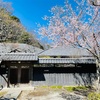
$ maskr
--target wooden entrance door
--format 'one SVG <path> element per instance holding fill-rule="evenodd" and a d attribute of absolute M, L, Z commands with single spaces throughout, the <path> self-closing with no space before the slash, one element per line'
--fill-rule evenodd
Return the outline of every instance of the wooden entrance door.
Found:
<path fill-rule="evenodd" d="M 21 68 L 21 83 L 29 83 L 29 68 Z"/>
<path fill-rule="evenodd" d="M 10 83 L 13 84 L 17 84 L 18 80 L 18 69 L 16 68 L 11 68 L 10 71 Z"/>
<path fill-rule="evenodd" d="M 11 84 L 24 83 L 29 83 L 29 68 L 25 68 L 17 67 L 13 67 L 11 68 L 10 69 L 10 82 Z"/>

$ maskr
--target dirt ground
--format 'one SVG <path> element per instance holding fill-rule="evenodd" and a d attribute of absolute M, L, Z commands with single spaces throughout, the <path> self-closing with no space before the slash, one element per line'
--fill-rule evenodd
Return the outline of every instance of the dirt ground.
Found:
<path fill-rule="evenodd" d="M 44 91 L 42 94 L 42 92 L 40 93 L 39 91 L 39 95 L 37 92 L 37 94 L 29 91 L 23 91 L 21 95 L 18 99 L 19 100 L 66 100 L 62 98 L 59 94 L 60 93 L 54 92 L 56 93 L 51 92 L 53 93 L 45 93 L 44 95 Z"/>
<path fill-rule="evenodd" d="M 69 99 L 63 98 L 61 94 L 63 93 L 67 93 L 63 90 L 58 90 L 47 88 L 37 88 L 33 91 L 34 90 L 23 90 L 18 98 L 18 100 L 73 100 L 71 99 Z M 78 99 L 79 100 L 87 100 L 85 99 Z M 74 100 L 78 100 L 76 99 L 72 99 Z"/>
<path fill-rule="evenodd" d="M 38 88 L 33 91 L 34 90 L 26 90 L 22 91 L 22 92 L 18 98 L 18 100 L 63 100 L 65 99 L 61 98 L 59 94 L 61 93 L 56 91 L 56 92 L 50 90 L 46 88 L 47 89 L 43 88 Z"/>

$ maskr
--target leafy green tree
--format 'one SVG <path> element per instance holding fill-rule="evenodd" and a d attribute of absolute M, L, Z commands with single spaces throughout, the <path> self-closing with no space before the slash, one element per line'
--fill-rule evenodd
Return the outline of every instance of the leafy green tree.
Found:
<path fill-rule="evenodd" d="M 0 42 L 6 42 L 19 43 L 23 43 L 30 44 L 37 47 L 42 48 L 43 48 L 39 42 L 40 41 L 37 41 L 33 34 L 29 32 L 27 32 L 26 28 L 20 23 L 20 19 L 17 17 L 13 15 L 12 14 L 12 10 L 11 3 L 7 2 L 2 2 L 4 1 L 0 0 Z"/>
<path fill-rule="evenodd" d="M 11 19 L 17 22 L 20 22 L 20 19 L 15 16 L 11 16 Z"/>

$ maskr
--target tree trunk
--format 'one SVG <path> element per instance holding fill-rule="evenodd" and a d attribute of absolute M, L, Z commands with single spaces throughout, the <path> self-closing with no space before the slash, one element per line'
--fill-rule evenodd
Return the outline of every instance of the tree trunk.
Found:
<path fill-rule="evenodd" d="M 1 75 L 6 82 L 7 83 L 7 87 L 9 87 L 9 86 L 8 83 L 9 85 L 7 78 L 6 80 L 5 76 Z"/>
<path fill-rule="evenodd" d="M 96 88 L 97 92 L 100 92 L 100 60 L 97 60 L 96 64 L 97 68 L 97 77 L 96 84 Z"/>

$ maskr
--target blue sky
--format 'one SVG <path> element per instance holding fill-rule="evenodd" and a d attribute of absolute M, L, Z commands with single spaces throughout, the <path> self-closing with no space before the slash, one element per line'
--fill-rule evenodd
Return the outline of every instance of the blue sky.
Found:
<path fill-rule="evenodd" d="M 40 23 L 42 25 L 47 23 L 41 18 L 45 15 L 50 15 L 49 9 L 50 11 L 51 7 L 58 5 L 59 6 L 65 5 L 64 4 L 65 0 L 5 0 L 3 1 L 11 2 L 12 4 L 12 6 L 14 10 L 13 15 L 17 16 L 21 21 L 21 22 L 26 28 L 30 30 L 31 28 L 31 30 L 36 28 L 36 23 Z"/>

